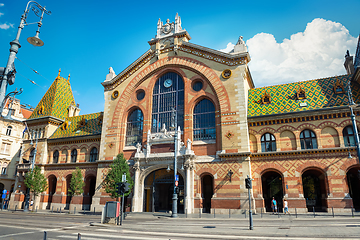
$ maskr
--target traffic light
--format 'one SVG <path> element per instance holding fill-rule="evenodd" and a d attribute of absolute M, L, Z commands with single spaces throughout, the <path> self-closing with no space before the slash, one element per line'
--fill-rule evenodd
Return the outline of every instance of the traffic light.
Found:
<path fill-rule="evenodd" d="M 125 184 L 124 188 L 124 192 L 129 192 L 130 188 L 130 184 L 127 182 L 125 182 L 124 186 Z"/>
<path fill-rule="evenodd" d="M 179 194 L 180 191 L 178 186 L 177 188 L 176 186 L 175 190 L 176 194 Z"/>
<path fill-rule="evenodd" d="M 116 189 L 118 194 L 121 194 L 122 185 L 121 187 L 122 183 L 120 182 L 118 183 L 117 184 Z"/>
<path fill-rule="evenodd" d="M 251 189 L 252 187 L 252 182 L 250 178 L 245 178 L 245 185 L 247 189 Z"/>

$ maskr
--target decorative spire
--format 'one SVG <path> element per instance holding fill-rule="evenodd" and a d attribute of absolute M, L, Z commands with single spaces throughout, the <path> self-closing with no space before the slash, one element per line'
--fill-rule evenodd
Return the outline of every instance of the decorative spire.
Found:
<path fill-rule="evenodd" d="M 355 56 L 354 66 L 355 70 L 359 67 L 360 67 L 360 34 L 359 34 L 357 46 Z"/>
<path fill-rule="evenodd" d="M 68 80 L 68 84 L 70 84 L 70 74 L 69 72 L 68 78 L 67 82 Z"/>
<path fill-rule="evenodd" d="M 58 75 L 56 79 L 59 79 L 60 78 L 61 68 L 60 68 L 58 72 Z"/>

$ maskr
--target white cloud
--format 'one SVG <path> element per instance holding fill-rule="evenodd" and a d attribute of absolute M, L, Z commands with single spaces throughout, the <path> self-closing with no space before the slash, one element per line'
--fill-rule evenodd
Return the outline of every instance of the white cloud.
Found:
<path fill-rule="evenodd" d="M 338 75 L 347 74 L 343 65 L 345 52 L 349 49 L 352 56 L 354 53 L 357 41 L 342 24 L 318 18 L 307 24 L 305 31 L 294 34 L 288 39 L 284 39 L 281 43 L 277 43 L 273 35 L 266 33 L 259 33 L 246 42 L 252 61 L 248 64 L 254 81 L 257 87 L 299 81 L 328 77 Z"/>
<path fill-rule="evenodd" d="M 0 3 L 0 7 L 3 7 L 4 5 L 4 3 Z"/>
<path fill-rule="evenodd" d="M 5 23 L 4 24 L 0 24 L 0 29 L 4 29 L 5 30 L 11 28 L 13 28 L 13 24 L 9 24 Z"/>
<path fill-rule="evenodd" d="M 234 49 L 235 44 L 234 44 L 230 42 L 226 45 L 228 46 L 224 49 L 223 49 L 218 50 L 226 53 L 230 53 L 229 52 Z"/>

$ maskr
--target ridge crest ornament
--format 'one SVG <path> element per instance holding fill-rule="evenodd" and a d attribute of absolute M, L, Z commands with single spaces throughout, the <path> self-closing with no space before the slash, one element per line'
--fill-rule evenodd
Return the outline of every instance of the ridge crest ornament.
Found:
<path fill-rule="evenodd" d="M 167 34 L 171 33 L 171 32 L 174 28 L 174 23 L 172 22 L 171 24 L 170 21 L 171 20 L 167 19 L 166 24 L 162 26 L 161 31 L 165 34 Z"/>

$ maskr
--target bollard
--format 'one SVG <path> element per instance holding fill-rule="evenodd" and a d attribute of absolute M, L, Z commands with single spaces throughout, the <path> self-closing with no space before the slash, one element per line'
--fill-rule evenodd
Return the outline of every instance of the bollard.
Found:
<path fill-rule="evenodd" d="M 199 218 L 201 218 L 201 213 L 202 209 L 200 207 L 199 212 Z"/>
<path fill-rule="evenodd" d="M 215 212 L 215 207 L 214 210 L 214 219 L 216 217 Z"/>
<path fill-rule="evenodd" d="M 74 207 L 74 215 L 76 212 L 76 207 Z"/>
<path fill-rule="evenodd" d="M 51 213 L 53 213 L 53 207 L 54 209 L 53 205 L 52 208 Z"/>
<path fill-rule="evenodd" d="M 313 205 L 313 213 L 315 219 L 315 210 Z"/>
<path fill-rule="evenodd" d="M 231 210 L 229 208 L 229 218 L 231 218 Z"/>
<path fill-rule="evenodd" d="M 17 205 L 15 205 L 15 210 L 14 211 L 18 210 L 17 209 Z"/>
<path fill-rule="evenodd" d="M 60 214 L 61 212 L 61 206 L 60 208 Z"/>
<path fill-rule="evenodd" d="M 351 207 L 352 217 L 354 217 L 354 215 L 353 206 Z"/>
<path fill-rule="evenodd" d="M 261 217 L 262 219 L 263 209 L 263 208 L 261 208 Z"/>
<path fill-rule="evenodd" d="M 95 214 L 95 206 L 94 208 L 94 216 Z"/>
<path fill-rule="evenodd" d="M 37 212 L 38 206 L 36 206 L 35 212 Z"/>
<path fill-rule="evenodd" d="M 278 207 L 277 212 L 278 218 L 280 218 L 279 209 Z"/>
<path fill-rule="evenodd" d="M 246 209 L 245 211 L 245 219 L 246 217 Z"/>
<path fill-rule="evenodd" d="M 295 215 L 297 219 L 297 209 L 295 207 Z"/>
<path fill-rule="evenodd" d="M 78 235 L 77 240 L 81 240 L 81 234 L 79 232 Z"/>
<path fill-rule="evenodd" d="M 47 233 L 48 232 L 44 231 L 44 236 L 43 240 L 47 240 Z"/>
<path fill-rule="evenodd" d="M 334 219 L 334 211 L 332 206 L 332 215 Z"/>
<path fill-rule="evenodd" d="M 57 213 L 59 213 L 59 208 L 57 208 Z"/>
<path fill-rule="evenodd" d="M 187 219 L 187 209 L 185 209 L 185 215 Z"/>

